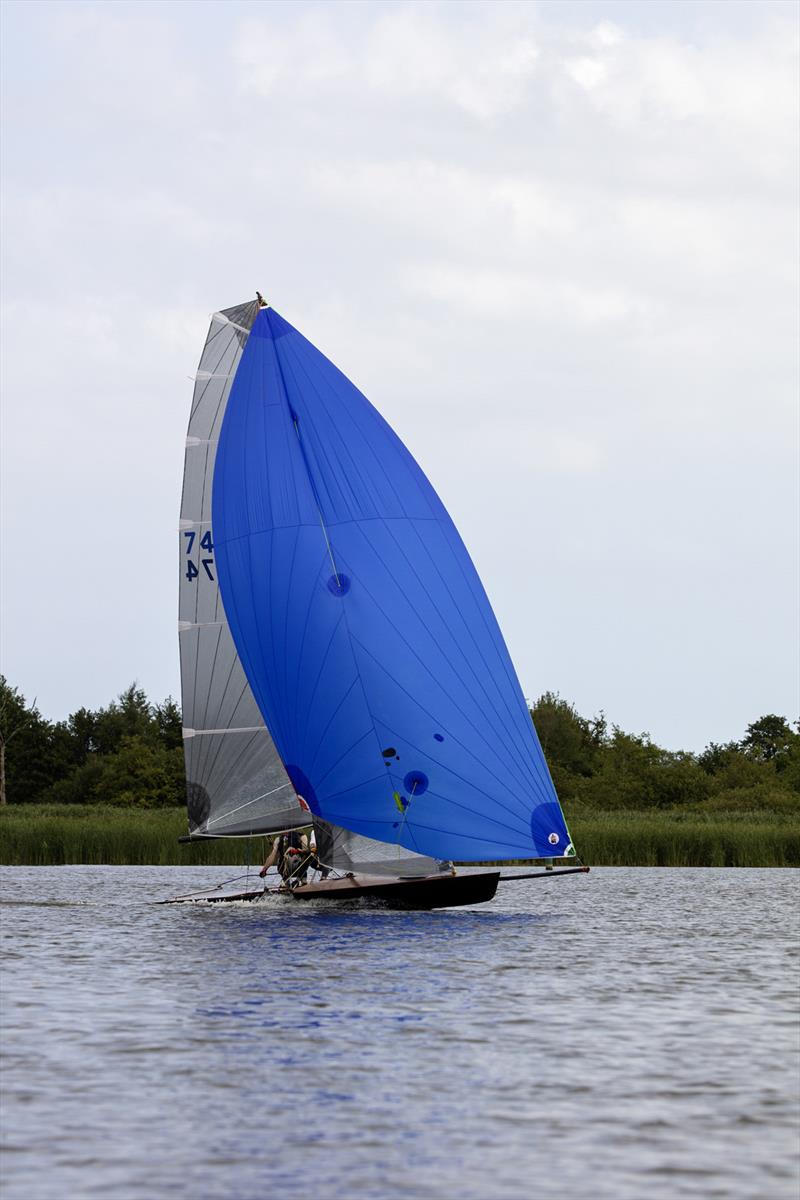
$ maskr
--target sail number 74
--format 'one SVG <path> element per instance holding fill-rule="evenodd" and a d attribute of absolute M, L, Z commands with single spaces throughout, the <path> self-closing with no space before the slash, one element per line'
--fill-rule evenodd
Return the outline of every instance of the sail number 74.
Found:
<path fill-rule="evenodd" d="M 199 549 L 206 553 L 209 557 L 200 557 L 196 562 L 191 557 L 196 537 L 196 531 L 192 530 L 184 532 L 184 536 L 187 540 L 186 547 L 187 559 L 185 577 L 190 582 L 199 577 L 201 567 L 209 579 L 214 581 L 215 577 L 212 569 L 214 565 L 213 552 L 213 541 L 210 529 L 205 532 L 199 542 Z"/>

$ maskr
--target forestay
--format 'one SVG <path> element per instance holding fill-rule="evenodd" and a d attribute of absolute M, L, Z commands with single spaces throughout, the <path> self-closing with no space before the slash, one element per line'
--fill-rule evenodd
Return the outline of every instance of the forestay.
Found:
<path fill-rule="evenodd" d="M 180 550 L 179 633 L 189 832 L 197 836 L 236 836 L 292 828 L 307 823 L 260 712 L 232 640 L 219 593 L 212 524 L 211 486 L 218 439 L 233 379 L 259 305 L 255 302 L 214 313 L 198 368 L 186 444 L 179 538 Z"/>
<path fill-rule="evenodd" d="M 233 639 L 260 710 L 295 786 L 319 818 L 357 833 L 439 858 L 465 860 L 554 857 L 572 853 L 569 835 L 514 668 L 479 577 L 450 517 L 416 461 L 372 405 L 336 367 L 272 309 L 257 312 L 230 391 L 214 466 L 212 506 L 216 568 Z"/>

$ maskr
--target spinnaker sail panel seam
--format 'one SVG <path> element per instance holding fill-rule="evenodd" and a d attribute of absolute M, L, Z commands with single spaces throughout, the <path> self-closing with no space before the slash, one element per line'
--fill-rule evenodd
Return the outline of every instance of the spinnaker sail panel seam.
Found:
<path fill-rule="evenodd" d="M 333 644 L 345 619 L 344 609 L 333 625 L 326 649 L 321 658 L 318 672 L 306 704 L 306 714 L 310 714 L 316 699 L 321 679 L 324 673 Z M 302 753 L 304 762 L 308 735 L 308 719 L 305 724 L 302 745 Z M 358 674 L 356 668 L 355 672 L 356 680 Z M 298 745 L 301 742 L 298 737 Z"/>
<path fill-rule="evenodd" d="M 412 524 L 413 531 L 420 545 L 424 550 L 433 569 L 439 577 L 443 586 L 452 600 L 463 629 L 469 638 L 485 669 L 487 676 L 491 676 L 491 668 L 476 638 L 464 616 L 461 606 L 456 603 L 449 586 L 429 548 Z M 501 654 L 492 636 L 492 631 L 486 618 L 485 608 L 489 601 L 484 592 L 477 595 L 470 589 L 476 609 L 479 613 L 497 658 L 497 664 L 506 674 L 508 681 L 512 683 L 508 670 L 507 650 L 503 644 L 505 655 Z M 523 758 L 522 749 L 515 745 L 512 754 L 519 762 L 534 787 L 542 794 L 541 783 L 534 769 L 533 760 Z M 523 739 L 530 745 L 530 731 L 526 726 L 531 724 L 529 713 L 527 725 L 521 727 L 503 699 L 503 704 L 509 718 L 517 728 Z M 447 525 L 443 520 L 438 523 L 448 545 L 452 531 L 459 537 L 449 519 Z M 451 553 L 451 559 L 456 565 L 466 583 L 468 582 L 459 554 Z M 493 709 L 504 730 L 503 717 L 494 702 L 490 700 Z M 505 732 L 501 741 L 506 744 Z M 519 690 L 515 676 L 513 682 Z M 482 689 L 488 700 L 488 693 Z M 470 565 L 475 569 L 469 558 Z"/>
<path fill-rule="evenodd" d="M 289 639 L 288 635 L 289 623 L 289 605 L 287 604 L 284 609 L 283 648 L 283 678 L 284 694 L 289 695 Z M 289 580 L 293 580 L 300 536 L 299 527 L 295 532 L 291 560 L 288 575 Z"/>
<path fill-rule="evenodd" d="M 309 603 L 307 607 L 302 635 L 297 656 L 297 668 L 294 683 L 294 706 L 296 712 L 299 708 L 299 702 L 300 686 L 307 636 L 314 604 Z M 315 577 L 318 578 L 322 570 L 326 555 L 324 551 L 320 554 L 319 563 Z M 288 621 L 288 604 L 287 606 L 287 623 Z"/>
<path fill-rule="evenodd" d="M 335 761 L 322 776 L 319 777 L 316 782 L 316 789 L 319 790 L 325 782 L 325 781 L 352 752 L 355 748 L 370 737 L 374 731 L 374 727 L 368 729 L 355 740 Z M 385 774 L 380 774 L 374 777 L 376 781 L 385 778 Z M 363 782 L 369 783 L 374 781 L 373 779 L 369 779 Z"/>
<path fill-rule="evenodd" d="M 516 757 L 523 772 L 517 781 L 524 787 L 533 783 L 535 778 L 532 765 L 526 762 L 517 747 L 508 743 L 500 714 L 477 673 L 470 665 L 467 656 L 462 653 L 460 657 L 470 668 L 473 679 L 500 723 L 500 729 L 491 729 L 499 744 L 503 745 L 510 757 L 509 768 Z M 415 576 L 417 584 L 424 593 L 441 623 L 443 629 L 447 630 L 447 623 L 435 600 L 422 579 L 413 567 L 393 531 L 387 527 L 387 532 Z M 387 622 L 404 642 L 424 670 L 435 679 L 428 664 L 417 653 L 366 586 L 362 584 L 375 607 L 379 608 Z M 425 548 L 432 565 L 442 585 L 449 596 L 456 612 L 458 608 L 446 582 L 430 552 L 415 529 L 419 543 Z M 448 655 L 448 664 L 467 695 L 469 688 L 458 668 L 454 657 Z M 406 592 L 406 599 L 414 611 L 421 625 L 428 630 L 429 636 L 434 637 L 433 632 L 422 614 Z M 371 551 L 382 564 L 389 575 L 395 574 L 372 541 L 367 539 Z M 457 706 L 464 717 L 484 740 L 483 736 L 461 707 Z M 462 620 L 464 631 L 469 635 L 469 631 Z M 481 658 L 488 672 L 488 667 L 481 653 Z M 476 649 L 480 653 L 477 643 L 473 643 Z M 413 520 L 408 523 L 413 529 Z"/>
<path fill-rule="evenodd" d="M 393 629 L 398 638 L 407 648 L 410 654 L 438 688 L 441 686 L 428 664 L 417 652 L 402 632 L 391 619 L 367 586 L 362 581 L 362 586 L 374 608 L 380 611 L 388 626 Z M 423 711 L 430 717 L 432 723 L 436 725 L 436 719 L 400 682 L 388 669 L 385 665 L 376 658 L 358 638 L 353 638 L 356 645 L 370 657 L 377 667 Z M 493 759 L 498 757 L 481 729 L 456 700 L 454 696 L 450 695 L 450 702 L 472 730 L 476 740 L 482 744 Z M 535 782 L 533 774 L 529 772 L 528 777 L 517 778 L 517 782 L 523 792 Z M 516 776 L 512 757 L 512 761 L 507 765 L 512 777 Z M 502 786 L 507 786 L 497 777 L 496 772 L 491 772 Z"/>
<path fill-rule="evenodd" d="M 449 837 L 456 837 L 460 840 L 485 844 L 485 840 L 482 835 L 466 833 L 459 830 L 455 835 L 452 830 L 421 821 L 417 823 L 417 831 L 425 830 Z M 499 839 L 492 839 L 492 845 L 503 848 L 507 858 L 520 858 L 525 856 L 520 853 L 520 845 L 518 841 L 512 842 L 503 841 Z M 372 834 L 367 834 L 362 836 L 374 837 L 378 840 L 384 840 L 377 836 L 379 828 L 383 826 L 385 822 L 364 817 L 359 823 L 364 826 L 375 825 L 377 830 Z M 333 810 L 329 819 L 332 824 L 341 823 L 341 816 Z M 546 857 L 541 855 L 530 854 L 526 857 Z M 565 857 L 562 855 L 554 855 L 550 857 Z M 417 849 L 417 853 L 427 853 Z"/>
<path fill-rule="evenodd" d="M 310 763 L 308 774 L 312 777 L 326 738 L 326 737 L 333 723 L 337 718 L 343 707 L 349 698 L 354 688 L 361 683 L 357 674 L 356 675 L 337 705 L 333 711 L 328 721 L 319 736 L 317 751 Z"/>
<path fill-rule="evenodd" d="M 376 666 L 387 675 L 398 689 L 407 695 L 418 708 L 429 717 L 432 723 L 436 723 L 436 718 L 395 678 L 388 671 L 358 640 L 354 638 L 355 642 L 366 656 L 372 659 Z M 483 794 L 515 817 L 519 815 L 495 797 L 491 797 L 474 783 L 468 784 Z M 471 749 L 464 744 L 462 740 L 448 732 L 448 735 L 455 744 L 461 747 L 462 751 L 471 758 L 476 757 Z M 496 781 L 505 792 L 509 794 L 507 784 L 484 762 L 483 767 Z M 447 769 L 449 774 L 465 783 L 469 782 L 449 765 Z M 427 752 L 423 751 L 418 747 L 412 747 L 427 756 Z M 520 806 L 525 810 L 521 800 Z"/>
<path fill-rule="evenodd" d="M 371 460 L 375 462 L 379 472 L 393 493 L 400 512 L 405 517 L 409 516 L 406 507 L 391 478 L 378 461 L 358 424 L 347 406 L 343 406 L 336 414 L 335 419 L 329 409 L 323 395 L 311 379 L 308 371 L 295 355 L 295 363 L 307 379 L 328 422 L 341 447 L 342 458 L 348 461 L 353 472 L 363 476 L 363 462 L 357 462 L 352 451 L 340 432 L 340 422 L 343 416 L 348 423 Z M 379 421 L 401 448 L 406 449 L 388 425 L 363 394 L 357 393 L 365 406 Z M 348 471 L 337 472 L 331 468 L 332 479 L 342 476 L 348 480 Z M 291 339 L 287 339 L 288 345 L 285 349 L 286 358 L 291 358 L 293 350 Z M 322 453 L 330 460 L 319 438 L 316 438 Z M 340 372 L 338 372 L 344 382 L 353 387 L 349 380 Z M 293 378 L 298 388 L 296 377 L 293 371 Z M 276 358 L 280 356 L 276 347 Z"/>
<path fill-rule="evenodd" d="M 480 580 L 468 578 L 458 555 L 454 555 L 460 571 L 475 602 L 475 606 L 493 643 L 497 644 L 497 640 L 505 653 L 498 653 L 498 658 L 512 691 L 517 698 L 520 709 L 518 716 L 526 718 L 524 728 L 529 733 L 528 725 L 533 730 L 533 725 L 520 684 L 513 667 L 508 649 L 495 617 L 494 628 L 491 628 L 486 618 L 484 607 L 480 602 L 481 596 L 474 591 L 478 586 L 485 597 Z M 449 542 L 456 538 L 463 547 L 463 542 L 453 523 L 449 521 L 443 528 Z"/>

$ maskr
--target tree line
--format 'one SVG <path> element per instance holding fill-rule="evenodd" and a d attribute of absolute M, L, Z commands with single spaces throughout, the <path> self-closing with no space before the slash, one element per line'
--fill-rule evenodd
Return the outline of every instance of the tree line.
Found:
<path fill-rule="evenodd" d="M 149 808 L 178 806 L 185 803 L 181 710 L 169 696 L 162 704 L 151 704 L 142 688 L 133 683 L 106 707 L 93 711 L 82 707 L 63 721 L 52 722 L 43 717 L 34 702 L 30 703 L 0 675 L 0 754 L 6 761 L 0 764 L 0 776 L 5 804 L 48 803 L 85 804 L 98 803 Z"/>
<path fill-rule="evenodd" d="M 605 810 L 626 809 L 674 809 L 689 805 L 721 811 L 762 809 L 783 812 L 800 811 L 800 721 L 793 728 L 784 716 L 766 714 L 748 725 L 741 739 L 722 743 L 710 742 L 700 754 L 659 748 L 647 733 L 632 734 L 608 723 L 603 713 L 587 720 L 556 693 L 546 692 L 530 709 L 560 799 L 569 805 Z"/>
<path fill-rule="evenodd" d="M 557 694 L 546 692 L 530 709 L 559 796 L 569 807 L 608 810 L 696 807 L 724 811 L 740 809 L 791 812 L 800 809 L 800 727 L 775 714 L 763 715 L 748 726 L 740 740 L 709 744 L 701 754 L 662 749 L 646 733 L 632 734 L 608 723 L 603 713 L 588 719 Z M 50 722 L 0 675 L 0 803 L 105 804 L 146 808 L 176 807 L 186 803 L 180 708 L 172 698 L 153 704 L 135 682 L 115 700 L 100 710 L 79 709 L 64 721 Z"/>

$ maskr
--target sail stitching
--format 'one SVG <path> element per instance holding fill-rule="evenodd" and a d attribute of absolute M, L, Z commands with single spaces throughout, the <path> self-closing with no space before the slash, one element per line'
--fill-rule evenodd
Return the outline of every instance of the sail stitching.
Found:
<path fill-rule="evenodd" d="M 514 765 L 516 759 L 517 765 L 522 768 L 522 775 L 516 777 L 524 789 L 532 780 L 533 774 L 529 765 L 524 762 L 517 747 L 507 742 L 505 733 L 498 732 L 497 727 L 492 730 L 500 745 L 504 747 L 510 758 L 509 767 L 516 776 L 518 771 Z M 446 627 L 445 619 L 432 595 L 419 575 L 392 531 L 388 527 L 388 523 L 384 522 L 388 532 L 418 583 L 444 627 Z M 501 718 L 492 698 L 487 692 L 480 678 L 474 668 L 470 668 L 475 682 L 500 722 Z M 491 747 L 481 731 L 467 715 L 460 705 L 455 705 L 490 751 Z M 408 595 L 406 599 L 421 623 L 431 637 L 436 637 Z M 455 675 L 468 694 L 470 690 L 461 675 L 454 659 L 448 656 L 448 662 Z M 371 541 L 365 539 L 371 550 L 390 575 L 394 574 Z M 435 563 L 432 556 L 428 554 L 439 578 L 453 601 L 455 606 L 455 601 Z M 408 646 L 426 672 L 431 673 L 428 666 L 404 638 Z M 391 622 L 385 612 L 381 609 L 388 622 L 396 629 L 395 625 Z M 413 519 L 407 518 L 408 522 L 413 526 Z M 469 665 L 464 654 L 461 658 Z M 484 665 L 489 669 L 484 659 Z M 496 758 L 496 753 L 492 752 Z"/>
<path fill-rule="evenodd" d="M 542 791 L 541 784 L 534 769 L 534 765 L 530 760 L 526 761 L 523 757 L 520 749 L 515 747 L 513 753 L 522 767 L 525 774 L 539 793 L 547 800 L 552 799 Z M 411 526 L 420 545 L 425 551 L 432 566 L 455 605 L 455 600 L 442 574 L 434 557 L 420 535 L 418 530 L 413 529 L 413 521 Z M 475 637 L 469 630 L 460 606 L 456 605 L 457 610 L 465 630 L 471 638 L 472 643 L 486 670 L 487 674 L 491 674 L 491 669 Z M 491 637 L 491 632 L 486 624 L 482 606 L 470 587 L 469 592 L 475 602 L 475 606 L 484 619 L 484 624 L 493 646 L 495 641 Z M 482 689 L 493 709 L 499 721 L 503 724 L 503 718 L 496 705 L 486 691 Z M 446 535 L 448 531 L 443 528 L 440 520 L 439 525 L 445 535 L 445 540 L 451 555 L 451 559 L 457 559 L 457 556 L 453 554 L 449 539 Z M 505 705 L 509 718 L 516 724 L 512 713 Z M 462 577 L 468 586 L 467 581 L 462 569 Z M 529 712 L 526 719 L 532 725 Z M 498 653 L 498 658 L 502 657 Z M 503 666 L 505 670 L 505 662 Z"/>
<path fill-rule="evenodd" d="M 378 602 L 376 598 L 362 581 L 362 587 L 374 606 L 381 611 L 387 623 L 394 631 L 426 673 L 431 674 L 428 666 Z M 422 706 L 417 698 L 407 691 L 403 686 L 363 645 L 362 648 L 387 676 L 424 712 L 430 717 L 432 723 L 436 724 L 436 717 Z M 452 704 L 474 732 L 478 740 L 491 749 L 482 733 L 453 697 L 450 697 Z M 525 780 L 517 778 L 517 782 L 524 792 L 527 786 Z M 500 786 L 507 789 L 507 784 L 500 780 L 494 771 L 490 773 L 497 779 Z M 362 646 L 358 639 L 354 639 L 357 645 Z M 489 766 L 484 763 L 485 769 L 490 770 Z M 495 753 L 493 757 L 498 758 Z"/>
<path fill-rule="evenodd" d="M 353 469 L 361 475 L 361 470 L 339 429 L 339 420 L 335 419 L 328 407 L 323 393 L 311 377 L 307 368 L 293 351 L 291 344 L 286 347 L 286 357 L 292 361 L 286 365 L 291 368 L 292 363 L 303 373 L 321 408 L 331 426 L 333 434 L 337 437 L 343 459 L 347 459 Z M 360 427 L 346 407 L 344 407 L 341 414 L 348 422 L 352 430 L 374 462 L 375 456 Z M 367 407 L 367 412 L 375 418 L 388 430 L 401 446 L 402 444 L 368 399 L 340 372 L 334 367 L 337 372 L 357 393 Z M 391 478 L 378 464 L 379 471 L 394 495 L 402 516 L 408 516 L 404 503 Z M 295 378 L 295 387 L 300 390 L 298 382 Z M 302 341 L 308 341 L 298 334 Z"/>
<path fill-rule="evenodd" d="M 364 645 L 354 638 L 355 643 L 387 676 L 407 696 L 433 721 L 434 717 L 395 677 L 391 675 L 384 665 L 379 662 Z M 516 813 L 505 804 L 491 796 L 475 784 L 466 779 L 453 769 L 448 767 L 448 771 L 463 782 L 474 788 L 506 810 L 511 815 L 517 817 Z M 502 789 L 508 791 L 507 785 L 484 763 L 485 770 L 495 779 Z M 472 757 L 472 752 L 459 739 L 451 734 L 452 740 L 463 749 L 466 753 Z M 420 753 L 425 753 L 415 746 Z"/>

